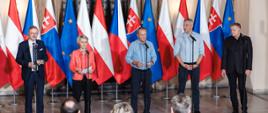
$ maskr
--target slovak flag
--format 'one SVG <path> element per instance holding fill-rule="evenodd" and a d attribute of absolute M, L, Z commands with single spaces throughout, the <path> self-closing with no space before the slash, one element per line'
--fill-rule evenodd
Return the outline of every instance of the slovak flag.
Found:
<path fill-rule="evenodd" d="M 129 43 L 130 43 L 136 40 L 137 38 L 137 31 L 141 26 L 140 18 L 138 14 L 138 10 L 136 2 L 136 0 L 131 0 L 130 3 L 130 7 L 128 12 L 128 16 L 126 25 L 127 33 L 127 39 Z"/>
<path fill-rule="evenodd" d="M 60 40 L 58 36 L 57 26 L 57 22 L 56 21 L 53 7 L 52 2 L 51 0 L 47 0 L 46 5 L 43 21 L 42 25 L 41 34 L 41 38 L 45 45 L 47 49 L 48 60 L 45 64 L 46 79 L 48 83 L 51 87 L 53 87 L 60 83 L 61 81 L 65 79 L 64 67 L 64 63 L 63 59 L 62 52 L 60 44 Z"/>
<path fill-rule="evenodd" d="M 88 13 L 87 5 L 86 0 L 81 0 L 80 5 L 79 11 L 78 13 L 77 22 L 78 32 L 79 36 L 83 35 L 87 37 L 88 39 L 88 43 L 87 48 L 89 52 L 94 51 L 93 40 L 92 34 L 91 31 L 91 26 Z M 96 71 L 94 71 L 92 75 L 92 80 L 95 80 L 96 78 Z"/>
<path fill-rule="evenodd" d="M 198 3 L 196 11 L 196 15 L 194 21 L 193 31 L 194 31 L 200 34 L 204 43 L 204 55 L 200 65 L 200 80 L 204 80 L 206 78 L 210 75 L 211 75 L 212 66 L 211 49 L 211 45 L 209 33 L 208 29 L 208 25 L 204 0 L 198 0 Z"/>
<path fill-rule="evenodd" d="M 17 8 L 16 0 L 10 0 L 9 10 L 8 14 L 8 18 L 6 34 L 5 43 L 6 43 L 7 51 L 8 58 L 9 64 L 11 67 L 10 79 L 10 83 L 14 90 L 16 90 L 20 88 L 23 84 L 23 82 L 21 72 L 21 68 L 19 64 L 15 61 L 18 50 L 19 43 L 23 41 L 24 41 L 23 34 L 22 36 L 22 31 L 21 27 L 20 20 Z"/>
<path fill-rule="evenodd" d="M 39 28 L 39 25 L 37 16 L 36 11 L 35 4 L 34 0 L 29 0 L 28 5 L 26 16 L 25 22 L 24 24 L 23 33 L 24 39 L 28 39 L 29 28 L 32 26 L 37 26 L 35 27 Z M 38 34 L 38 38 L 40 38 L 40 34 Z"/>
<path fill-rule="evenodd" d="M 220 18 L 220 13 L 219 2 L 221 1 L 217 0 L 214 0 L 213 2 L 213 6 L 211 8 L 210 13 L 208 26 L 210 34 L 210 38 L 212 46 L 212 74 L 211 76 L 212 80 L 218 80 L 221 76 L 221 59 L 223 51 L 223 45 L 224 37 L 222 29 L 222 22 Z"/>
<path fill-rule="evenodd" d="M 186 0 L 181 0 L 180 2 L 179 11 L 176 23 L 174 35 L 176 39 L 178 38 L 179 34 L 183 32 L 183 26 L 184 20 L 189 18 L 188 13 Z"/>
<path fill-rule="evenodd" d="M 127 53 L 128 47 L 128 41 L 127 41 L 125 25 L 123 15 L 121 4 L 121 0 L 115 0 L 114 3 L 115 4 L 114 8 L 112 21 L 110 29 L 109 38 L 112 56 L 114 71 L 114 77 L 117 83 L 120 84 L 124 83 L 124 82 L 130 78 L 131 74 L 131 66 L 126 62 L 125 58 Z"/>
<path fill-rule="evenodd" d="M 104 15 L 104 11 L 102 5 L 102 0 L 96 0 L 96 3 L 93 17 L 92 32 L 93 40 L 94 48 L 94 52 L 96 64 L 97 73 L 97 77 L 95 81 L 100 85 L 102 84 L 109 79 L 114 75 L 114 71 L 112 59 L 110 46 L 108 36 L 106 24 Z"/>
<path fill-rule="evenodd" d="M 169 13 L 168 1 L 166 0 L 162 0 L 162 4 L 159 16 L 158 24 L 157 29 L 157 40 L 159 47 L 159 51 L 161 60 L 162 68 L 163 72 L 162 79 L 166 81 L 172 79 L 177 74 L 178 70 L 178 62 L 174 56 L 174 40 L 172 30 Z"/>

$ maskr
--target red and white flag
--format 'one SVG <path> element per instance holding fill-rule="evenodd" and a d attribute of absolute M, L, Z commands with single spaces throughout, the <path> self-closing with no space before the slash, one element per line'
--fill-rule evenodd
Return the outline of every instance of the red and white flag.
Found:
<path fill-rule="evenodd" d="M 166 0 L 162 0 L 162 4 L 159 16 L 158 24 L 157 29 L 157 37 L 159 48 L 160 55 L 162 67 L 163 73 L 162 79 L 166 81 L 171 79 L 175 76 L 176 76 L 178 68 L 178 63 L 175 57 L 174 56 L 174 39 L 173 37 L 171 23 L 169 13 L 168 1 Z"/>
<path fill-rule="evenodd" d="M 5 43 L 6 43 L 8 59 L 9 59 L 9 63 L 12 69 L 11 68 L 10 79 L 10 83 L 12 87 L 16 90 L 22 86 L 23 84 L 20 65 L 16 63 L 15 59 L 17 54 L 18 48 L 20 42 L 24 41 L 23 34 L 22 36 L 22 31 L 21 27 L 20 20 L 17 8 L 16 0 L 10 0 L 9 10 L 8 14 L 8 18 L 6 34 Z"/>
<path fill-rule="evenodd" d="M 77 23 L 79 34 L 79 35 L 83 35 L 87 37 L 88 39 L 88 43 L 90 48 L 89 49 L 93 50 L 94 46 L 93 48 L 93 40 L 91 31 L 91 29 L 92 31 L 91 26 L 88 13 L 87 5 L 86 0 L 81 0 L 80 5 L 80 6 L 77 18 Z"/>
<path fill-rule="evenodd" d="M 87 47 L 89 51 L 94 51 L 93 40 L 91 29 L 90 19 L 89 18 L 87 6 L 86 0 L 81 0 L 80 5 L 80 6 L 77 19 L 77 24 L 78 28 L 79 36 L 83 35 L 87 37 L 88 39 L 88 45 Z M 92 79 L 95 80 L 97 76 L 95 71 L 92 75 Z"/>
<path fill-rule="evenodd" d="M 6 48 L 5 44 L 3 31 L 2 28 L 2 23 L 0 19 L 0 47 L 1 45 L 0 50 L 0 57 L 1 61 L 0 66 L 0 88 L 9 82 L 9 72 L 10 68 L 8 64 L 8 60 Z"/>
<path fill-rule="evenodd" d="M 174 32 L 175 30 L 174 34 L 175 38 L 178 38 L 179 34 L 183 32 L 184 30 L 183 31 L 183 26 L 184 20 L 189 18 L 188 13 L 186 0 L 181 0 L 179 8 L 179 11 L 176 23 L 175 29 Z"/>
<path fill-rule="evenodd" d="M 107 30 L 104 14 L 104 11 L 102 5 L 102 0 L 96 0 L 96 3 L 93 18 L 92 30 L 93 42 L 95 59 L 96 63 L 97 75 L 96 81 L 99 85 L 102 84 L 109 79 L 114 75 L 114 70 L 112 60 L 111 52 L 110 47 Z"/>

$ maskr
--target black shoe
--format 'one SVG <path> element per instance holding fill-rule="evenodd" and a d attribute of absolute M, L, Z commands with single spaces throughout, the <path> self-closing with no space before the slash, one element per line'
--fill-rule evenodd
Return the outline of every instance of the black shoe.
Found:
<path fill-rule="evenodd" d="M 238 111 L 234 111 L 231 113 L 240 113 Z"/>
<path fill-rule="evenodd" d="M 194 111 L 194 113 L 202 113 L 199 111 Z"/>

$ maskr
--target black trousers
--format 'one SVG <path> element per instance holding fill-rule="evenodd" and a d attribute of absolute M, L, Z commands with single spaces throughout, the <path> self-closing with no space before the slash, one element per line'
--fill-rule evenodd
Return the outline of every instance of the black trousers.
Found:
<path fill-rule="evenodd" d="M 138 95 L 141 83 L 142 83 L 144 94 L 144 113 L 150 113 L 151 96 L 151 71 L 150 69 L 146 70 L 141 70 L 134 68 L 132 68 L 131 74 L 132 72 L 131 87 L 132 91 L 131 96 L 131 105 L 134 111 L 134 113 L 138 113 L 137 105 L 138 99 Z"/>
<path fill-rule="evenodd" d="M 24 81 L 24 85 L 25 101 L 25 113 L 32 113 L 32 102 L 33 92 L 35 88 L 36 90 L 36 101 L 37 113 L 44 113 L 44 105 L 43 101 L 44 89 L 44 77 L 40 75 L 36 72 L 31 72 L 28 79 Z"/>
<path fill-rule="evenodd" d="M 188 70 L 182 66 L 180 66 L 179 69 L 179 74 L 178 78 L 179 84 L 178 94 L 183 93 L 184 93 L 186 85 L 188 74 L 190 74 L 191 80 L 192 96 L 192 102 L 193 106 L 192 104 L 193 111 L 199 111 L 200 99 L 199 83 L 200 73 L 200 67 L 198 67 L 192 70 Z"/>
<path fill-rule="evenodd" d="M 80 102 L 80 98 L 83 90 L 84 92 L 84 100 L 85 102 L 84 105 L 85 103 L 84 108 L 84 113 L 90 113 L 91 111 L 91 88 L 93 83 L 91 79 L 88 79 L 84 76 L 82 80 L 73 80 L 73 97 L 79 102 Z"/>
<path fill-rule="evenodd" d="M 240 101 L 242 105 L 242 107 L 241 108 L 243 113 L 247 113 L 247 93 L 245 85 L 246 85 L 246 75 L 244 74 L 234 72 L 232 73 L 228 73 L 227 75 L 229 83 L 230 91 L 231 100 L 234 112 L 238 112 L 239 107 L 237 93 L 237 79 L 238 81 L 238 87 L 240 95 Z"/>

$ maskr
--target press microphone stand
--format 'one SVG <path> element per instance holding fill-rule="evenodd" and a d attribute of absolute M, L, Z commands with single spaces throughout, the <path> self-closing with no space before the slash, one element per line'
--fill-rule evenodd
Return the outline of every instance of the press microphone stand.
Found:
<path fill-rule="evenodd" d="M 193 71 L 194 63 L 193 65 L 194 59 L 194 43 L 196 40 L 190 33 L 190 36 L 192 40 L 192 60 L 191 58 L 192 62 L 190 63 L 192 63 L 191 68 L 192 66 L 191 74 L 193 77 Z M 195 107 L 194 103 L 192 103 L 193 105 L 192 109 L 194 112 L 194 105 Z M 192 96 L 193 96 L 193 95 L 192 94 Z"/>

